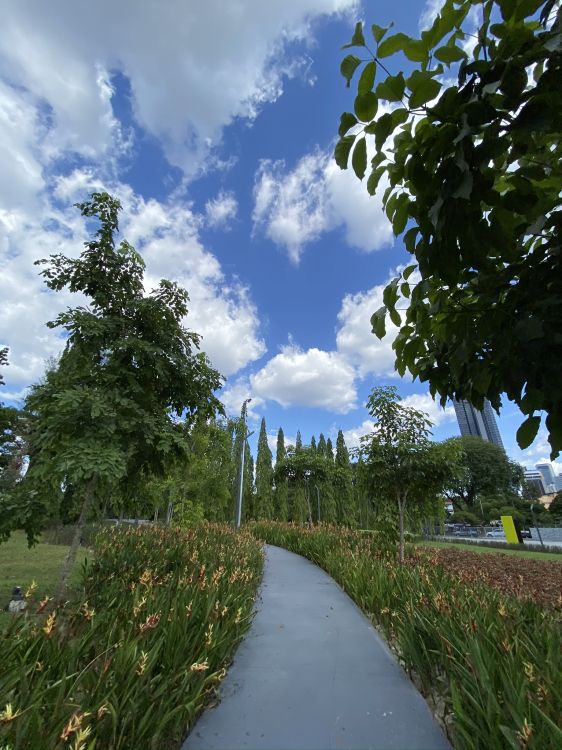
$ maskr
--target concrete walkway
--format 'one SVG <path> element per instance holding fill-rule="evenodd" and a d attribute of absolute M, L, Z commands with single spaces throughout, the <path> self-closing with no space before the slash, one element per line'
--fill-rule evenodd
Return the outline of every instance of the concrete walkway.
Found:
<path fill-rule="evenodd" d="M 341 589 L 325 572 L 302 557 L 277 547 L 267 546 L 261 597 L 251 629 L 237 651 L 232 665 L 221 687 L 221 703 L 202 714 L 183 746 L 183 750 L 331 750 L 337 748 L 368 750 L 446 750 L 450 747 L 422 698 L 364 615 Z"/>

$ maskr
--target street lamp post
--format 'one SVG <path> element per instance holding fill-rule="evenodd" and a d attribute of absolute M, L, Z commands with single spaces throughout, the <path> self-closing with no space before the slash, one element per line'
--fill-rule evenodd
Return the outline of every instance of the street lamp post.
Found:
<path fill-rule="evenodd" d="M 242 427 L 242 445 L 241 456 L 240 479 L 239 490 L 236 514 L 236 528 L 240 528 L 241 522 L 243 490 L 244 469 L 245 445 L 247 437 L 246 432 L 246 410 L 247 404 L 251 401 L 250 397 L 243 402 L 241 413 Z"/>
<path fill-rule="evenodd" d="M 538 526 L 534 512 L 534 504 L 531 504 L 530 508 L 532 517 L 534 524 L 534 525 L 537 530 L 538 535 L 541 546 L 542 547 L 544 548 L 544 544 L 540 530 Z"/>
<path fill-rule="evenodd" d="M 320 496 L 319 489 L 317 485 L 315 485 L 315 487 L 317 495 L 317 523 L 320 523 L 321 519 L 321 515 Z"/>

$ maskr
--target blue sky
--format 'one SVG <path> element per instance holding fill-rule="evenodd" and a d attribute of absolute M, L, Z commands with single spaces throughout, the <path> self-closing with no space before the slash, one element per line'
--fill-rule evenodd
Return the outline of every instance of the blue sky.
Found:
<path fill-rule="evenodd" d="M 351 447 L 369 427 L 364 404 L 369 391 L 376 384 L 395 384 L 407 402 L 430 412 L 438 440 L 459 433 L 452 408 L 442 411 L 431 401 L 424 386 L 395 376 L 390 336 L 380 343 L 370 332 L 369 316 L 381 303 L 382 288 L 396 267 L 408 259 L 400 241 L 394 241 L 378 195 L 371 199 L 353 174 L 339 171 L 331 157 L 341 111 L 352 109 L 352 95 L 340 75 L 341 45 L 349 41 L 355 20 L 363 19 L 413 34 L 439 4 L 436 0 L 364 3 L 347 0 L 239 0 L 235 3 L 212 0 L 202 3 L 102 0 L 94 5 L 9 0 L 4 7 L 5 28 L 0 41 L 0 146 L 4 155 L 0 186 L 0 343 L 10 346 L 10 363 L 1 400 L 19 402 L 28 386 L 41 376 L 47 358 L 61 352 L 62 339 L 43 325 L 60 309 L 80 302 L 68 293 L 51 294 L 43 287 L 32 261 L 55 251 L 76 256 L 87 233 L 72 204 L 100 187 L 118 195 L 123 203 L 122 231 L 147 260 L 147 288 L 163 276 L 181 282 L 191 294 L 191 310 L 185 324 L 203 335 L 203 348 L 227 380 L 222 396 L 230 413 L 238 413 L 243 399 L 252 396 L 251 424 L 264 416 L 272 438 L 281 425 L 290 440 L 300 428 L 305 442 L 321 432 L 333 438 L 341 427 Z M 499 424 L 508 453 L 529 465 L 549 456 L 544 431 L 524 455 L 516 448 L 514 436 L 520 419 L 514 404 L 505 405 Z"/>

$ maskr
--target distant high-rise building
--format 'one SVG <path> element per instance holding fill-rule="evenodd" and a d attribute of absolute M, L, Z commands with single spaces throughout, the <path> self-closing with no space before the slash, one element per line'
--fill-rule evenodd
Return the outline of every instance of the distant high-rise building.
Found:
<path fill-rule="evenodd" d="M 476 436 L 493 443 L 499 447 L 503 448 L 503 444 L 495 418 L 493 409 L 489 401 L 485 400 L 483 410 L 481 411 L 472 406 L 468 401 L 454 399 L 453 403 L 462 436 Z"/>
<path fill-rule="evenodd" d="M 541 496 L 545 494 L 545 489 L 543 477 L 540 471 L 534 470 L 530 470 L 524 469 L 524 478 L 527 483 L 536 487 L 539 492 Z"/>
<path fill-rule="evenodd" d="M 554 473 L 553 468 L 551 463 L 546 462 L 536 464 L 536 469 L 541 474 L 543 479 L 543 483 L 546 493 L 554 492 L 557 491 L 557 478 Z"/>

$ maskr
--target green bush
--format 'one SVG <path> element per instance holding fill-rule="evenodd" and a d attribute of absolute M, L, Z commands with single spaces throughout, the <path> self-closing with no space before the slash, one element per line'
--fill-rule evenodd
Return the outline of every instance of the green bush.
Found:
<path fill-rule="evenodd" d="M 247 533 L 237 534 L 227 526 L 201 525 L 188 531 L 157 527 L 119 528 L 101 532 L 94 544 L 94 560 L 83 572 L 84 597 L 79 602 L 45 614 L 17 617 L 3 635 L 0 680 L 0 744 L 15 750 L 68 749 L 76 750 L 159 749 L 177 747 L 222 678 L 230 655 L 247 628 L 262 567 L 261 545 Z M 39 607 L 48 610 L 48 600 Z"/>

